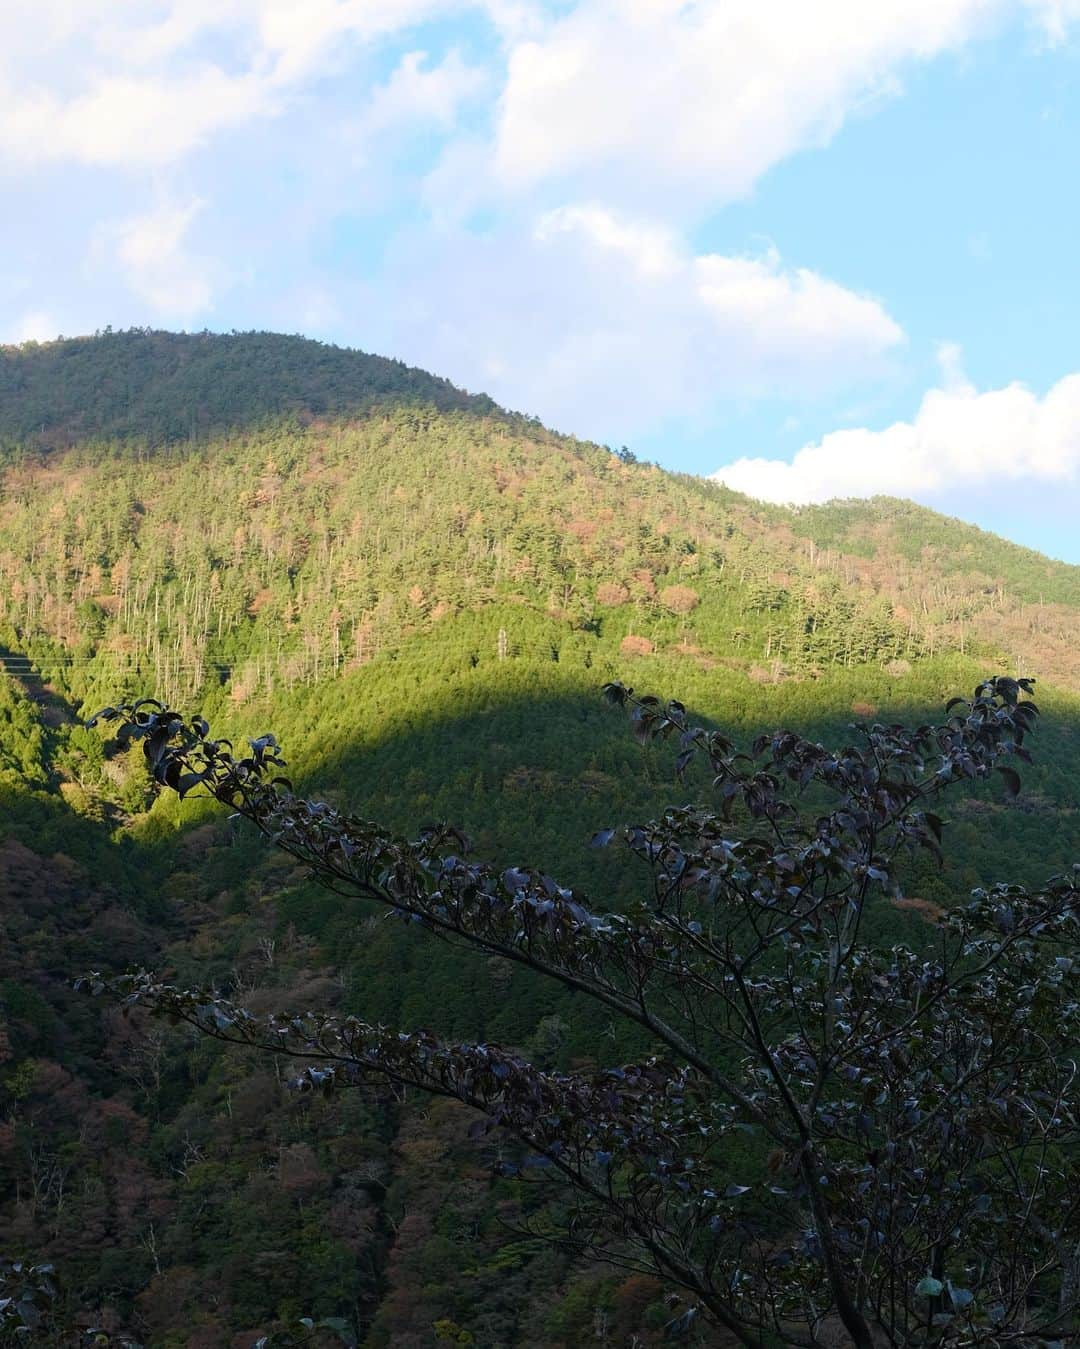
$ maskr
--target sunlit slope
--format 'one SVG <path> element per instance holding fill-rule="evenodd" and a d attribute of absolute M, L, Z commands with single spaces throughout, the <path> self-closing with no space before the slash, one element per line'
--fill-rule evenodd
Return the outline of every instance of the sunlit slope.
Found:
<path fill-rule="evenodd" d="M 430 633 L 433 648 L 458 642 L 456 619 L 501 605 L 517 606 L 494 639 L 505 657 L 555 659 L 579 646 L 610 662 L 668 653 L 700 665 L 721 664 L 758 685 L 821 679 L 832 669 L 874 665 L 903 680 L 911 663 L 954 650 L 1077 688 L 1078 569 L 1058 564 L 905 503 L 850 503 L 795 515 L 553 433 L 406 367 L 292 338 L 108 334 L 98 338 L 4 351 L 0 425 L 7 443 L 0 501 L 0 637 L 9 651 L 70 668 L 69 687 L 80 695 L 94 675 L 189 701 L 224 683 L 237 703 L 285 687 L 310 687 L 392 650 L 415 633 Z"/>

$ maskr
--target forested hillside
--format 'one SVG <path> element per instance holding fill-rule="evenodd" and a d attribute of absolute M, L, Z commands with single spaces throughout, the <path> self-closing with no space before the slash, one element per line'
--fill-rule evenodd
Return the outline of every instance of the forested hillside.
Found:
<path fill-rule="evenodd" d="M 154 695 L 207 717 L 221 735 L 278 734 L 300 786 L 407 832 L 434 818 L 460 824 L 483 855 L 541 866 L 617 907 L 641 880 L 630 864 L 586 847 L 593 831 L 709 790 L 703 779 L 676 785 L 664 751 L 636 746 L 597 695 L 609 677 L 683 699 L 698 715 L 745 738 L 783 723 L 842 741 L 860 720 L 924 718 L 991 669 L 1037 676 L 1043 717 L 1021 793 L 1006 817 L 998 789 L 972 789 L 947 822 L 947 865 L 912 867 L 902 898 L 877 916 L 880 941 L 925 939 L 927 914 L 990 879 L 1040 880 L 1080 857 L 1080 571 L 902 501 L 844 502 L 792 513 L 561 435 L 396 362 L 273 334 L 112 333 L 0 350 L 0 905 L 0 1222 L 10 1247 L 54 1261 L 72 1301 L 154 1346 L 241 1346 L 301 1315 L 343 1317 L 364 1346 L 657 1344 L 667 1314 L 655 1280 L 582 1265 L 513 1227 L 539 1199 L 518 1180 L 492 1179 L 493 1145 L 469 1142 L 464 1109 L 416 1100 L 295 1098 L 268 1064 L 106 1011 L 71 992 L 82 970 L 147 964 L 220 987 L 258 1007 L 331 1005 L 391 1025 L 489 1037 L 555 1063 L 617 1061 L 642 1046 L 624 1030 L 575 1016 L 575 1003 L 498 960 L 468 959 L 313 887 L 304 874 L 197 800 L 156 799 L 141 763 L 80 722 L 119 697 Z"/>

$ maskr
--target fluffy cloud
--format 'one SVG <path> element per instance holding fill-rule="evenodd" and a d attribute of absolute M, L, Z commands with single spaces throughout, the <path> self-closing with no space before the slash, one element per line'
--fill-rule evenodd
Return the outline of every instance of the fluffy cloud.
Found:
<path fill-rule="evenodd" d="M 548 244 L 563 235 L 573 241 L 580 264 L 607 272 L 612 284 L 612 304 L 621 290 L 635 307 L 644 305 L 686 322 L 690 341 L 713 366 L 710 384 L 735 381 L 751 388 L 783 381 L 826 383 L 879 368 L 881 355 L 902 342 L 903 333 L 874 298 L 859 295 L 807 269 L 785 270 L 775 249 L 758 258 L 689 254 L 674 234 L 662 228 L 629 222 L 599 207 L 570 207 L 551 212 L 540 220 L 535 237 Z M 656 346 L 647 339 L 648 329 L 641 327 L 643 346 Z"/>
<path fill-rule="evenodd" d="M 11 157 L 36 164 L 49 159 L 71 159 L 98 166 L 152 166 L 167 163 L 198 146 L 212 134 L 270 110 L 266 88 L 253 77 L 232 77 L 211 66 L 183 78 L 158 80 L 114 76 L 97 80 L 90 91 L 65 101 L 46 90 L 32 90 L 8 102 L 6 112 L 0 115 L 0 145 Z"/>
<path fill-rule="evenodd" d="M 202 319 L 296 328 L 402 355 L 571 430 L 632 441 L 667 424 L 707 420 L 759 396 L 807 401 L 890 370 L 904 335 L 879 301 L 765 249 L 743 257 L 694 249 L 688 229 L 708 210 L 743 192 L 783 156 L 824 141 L 858 108 L 892 91 L 909 65 L 957 48 L 1024 10 L 1051 40 L 1066 31 L 1080 0 L 820 0 L 815 7 L 789 0 L 163 0 L 36 0 L 34 6 L 0 6 L 0 173 L 19 186 L 7 264 L 34 284 L 3 302 L 7 329 L 22 331 L 25 312 L 48 311 L 68 331 L 112 323 Z"/>
<path fill-rule="evenodd" d="M 259 118 L 279 116 L 302 89 L 345 69 L 357 50 L 435 18 L 472 12 L 484 17 L 501 39 L 506 62 L 505 87 L 493 112 L 494 138 L 486 164 L 498 186 L 521 187 L 579 172 L 624 193 L 650 192 L 661 179 L 700 201 L 721 201 L 746 191 L 769 166 L 801 147 L 826 142 L 854 109 L 892 89 L 905 65 L 963 45 L 1009 11 L 1025 8 L 1052 38 L 1059 38 L 1080 9 L 1077 0 L 878 0 L 870 7 L 847 0 L 724 0 L 584 0 L 570 8 L 527 0 L 171 0 L 152 6 L 132 0 L 38 0 L 33 7 L 6 6 L 0 18 L 0 154 L 17 161 L 69 160 L 103 166 L 158 166 L 173 162 L 219 134 Z"/>
<path fill-rule="evenodd" d="M 437 244 L 406 242 L 365 308 L 388 317 L 376 337 L 388 348 L 567 429 L 604 438 L 637 436 L 676 411 L 683 416 L 706 414 L 720 399 L 773 392 L 797 397 L 880 372 L 903 334 L 879 303 L 811 272 L 786 268 L 774 252 L 751 258 L 693 254 L 670 229 L 590 206 L 577 206 L 546 213 L 529 230 L 523 222 L 480 238 L 460 230 Z"/>
<path fill-rule="evenodd" d="M 673 204 L 720 202 L 745 194 L 765 171 L 795 150 L 828 142 L 852 111 L 895 89 L 906 65 L 964 45 L 1018 5 L 1007 0 L 822 0 L 816 5 L 794 0 L 584 0 L 542 35 L 514 46 L 498 119 L 494 166 L 503 185 L 523 189 L 545 180 L 587 175 L 591 186 L 621 200 L 655 197 L 661 183 L 674 192 Z M 1050 33 L 1061 33 L 1077 0 L 1021 0 Z"/>
<path fill-rule="evenodd" d="M 6 48 L 9 60 L 0 63 L 0 156 L 29 165 L 62 159 L 108 167 L 157 167 L 169 164 L 205 144 L 212 136 L 260 118 L 280 115 L 304 85 L 340 70 L 353 48 L 431 17 L 447 8 L 450 0 L 224 0 L 172 0 L 163 7 L 133 4 L 130 0 L 84 0 L 78 7 L 62 0 L 42 0 L 33 13 L 10 7 L 0 15 L 0 45 Z"/>
<path fill-rule="evenodd" d="M 427 65 L 427 52 L 413 51 L 404 55 L 389 79 L 374 91 L 360 121 L 361 135 L 371 136 L 420 123 L 445 129 L 453 126 L 461 104 L 475 97 L 485 89 L 487 80 L 485 72 L 464 62 L 457 51 L 452 51 L 440 62 L 431 67 Z"/>
<path fill-rule="evenodd" d="M 1029 6 L 1034 12 L 1049 42 L 1055 44 L 1065 40 L 1069 26 L 1080 18 L 1080 0 L 1027 0 Z"/>
<path fill-rule="evenodd" d="M 15 344 L 30 341 L 50 341 L 59 334 L 59 326 L 55 320 L 48 312 L 41 310 L 31 310 L 22 314 L 15 320 L 9 333 L 0 337 L 0 341 L 8 341 Z"/>
<path fill-rule="evenodd" d="M 187 246 L 187 235 L 191 223 L 205 204 L 196 198 L 184 205 L 164 204 L 152 211 L 129 218 L 112 228 L 115 253 L 129 287 L 157 313 L 177 319 L 188 319 L 209 309 L 213 299 L 211 279 L 212 264 L 191 254 Z"/>
<path fill-rule="evenodd" d="M 980 393 L 959 375 L 954 348 L 944 351 L 945 385 L 927 392 L 914 419 L 876 431 L 864 428 L 836 431 L 801 449 L 791 462 L 746 457 L 718 470 L 713 476 L 731 487 L 755 497 L 781 503 L 818 503 L 834 498 L 883 494 L 939 500 L 954 491 L 1018 482 L 1080 487 L 1080 373 L 1065 376 L 1041 398 L 1019 383 Z"/>

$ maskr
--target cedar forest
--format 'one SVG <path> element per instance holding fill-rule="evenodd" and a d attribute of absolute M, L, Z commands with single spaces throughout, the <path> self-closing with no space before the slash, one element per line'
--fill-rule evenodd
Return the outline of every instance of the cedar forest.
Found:
<path fill-rule="evenodd" d="M 197 1028 L 116 996 L 126 972 L 146 970 L 264 1018 L 278 1014 L 360 1016 L 366 1024 L 500 1046 L 553 1076 L 594 1073 L 656 1053 L 649 1031 L 489 947 L 466 951 L 390 919 L 369 896 L 335 894 L 303 857 L 273 848 L 204 792 L 179 797 L 145 756 L 88 720 L 103 707 L 153 697 L 242 744 L 272 730 L 297 791 L 411 838 L 435 820 L 464 831 L 477 858 L 551 874 L 611 914 L 633 913 L 648 880 L 634 849 L 588 843 L 714 793 L 716 753 L 673 770 L 674 753 L 650 733 L 635 740 L 600 688 L 654 716 L 629 688 L 682 700 L 668 716 L 743 743 L 786 726 L 813 744 L 850 745 L 883 724 L 941 722 L 946 701 L 1000 674 L 1036 679 L 1040 715 L 1032 762 L 960 783 L 944 810 L 943 847 L 911 851 L 867 910 L 865 937 L 876 951 L 931 949 L 973 890 L 1005 881 L 1036 888 L 1080 861 L 1080 571 L 909 503 L 883 498 L 787 511 L 560 434 L 400 363 L 272 333 L 178 334 L 137 330 L 0 349 L 0 1262 L 0 1343 L 234 1347 L 275 1344 L 558 1346 L 739 1343 L 661 1273 L 561 1239 L 573 1204 L 518 1140 L 476 1128 L 467 1103 L 398 1084 L 329 1092 L 295 1091 L 296 1062 Z M 728 1139 L 723 1172 L 750 1190 L 776 1180 L 762 1140 L 750 1127 Z M 951 1310 L 916 1343 L 999 1344 L 992 1336 L 948 1339 Z M 1052 1155 L 1077 1176 L 1076 1130 Z M 1071 1343 L 1069 1326 L 1013 1344 Z M 99 997 L 75 985 L 100 971 Z"/>

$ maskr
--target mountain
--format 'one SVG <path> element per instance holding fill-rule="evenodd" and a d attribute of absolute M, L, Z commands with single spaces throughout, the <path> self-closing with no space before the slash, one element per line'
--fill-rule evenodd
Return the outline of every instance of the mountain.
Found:
<path fill-rule="evenodd" d="M 532 1200 L 517 1182 L 491 1181 L 488 1152 L 467 1142 L 467 1118 L 442 1104 L 288 1099 L 266 1065 L 190 1042 L 169 1028 L 139 1029 L 73 995 L 69 980 L 84 968 L 158 964 L 185 981 L 214 981 L 260 1005 L 330 1005 L 390 1023 L 497 1039 L 559 1062 L 625 1056 L 640 1047 L 614 1027 L 585 1023 L 569 999 L 496 962 L 466 959 L 327 895 L 199 802 L 154 801 L 141 766 L 79 723 L 103 704 L 150 693 L 205 714 L 221 734 L 278 733 L 299 784 L 407 831 L 434 817 L 460 823 L 484 854 L 537 864 L 617 904 L 634 892 L 636 872 L 584 845 L 598 827 L 647 816 L 707 784 L 675 785 L 663 752 L 637 748 L 597 696 L 607 677 L 682 698 L 699 715 L 746 737 L 785 721 L 836 738 L 865 718 L 929 716 L 991 669 L 1037 675 L 1044 719 L 1020 798 L 1007 817 L 994 790 L 973 790 L 952 812 L 946 867 L 913 867 L 908 897 L 942 905 L 985 880 L 1036 880 L 1080 857 L 1080 571 L 904 501 L 842 502 L 792 513 L 563 435 L 402 364 L 291 337 L 133 332 L 0 349 L 0 885 L 8 933 L 0 980 L 0 1226 L 66 1271 L 72 1298 L 159 1345 L 244 1345 L 294 1314 L 346 1316 L 367 1345 L 435 1345 L 435 1324 L 485 1345 L 578 1345 L 608 1325 L 610 1343 L 660 1343 L 661 1288 L 587 1266 L 504 1229 Z M 921 939 L 917 906 L 881 912 L 879 939 Z"/>
<path fill-rule="evenodd" d="M 1037 652 L 1042 676 L 1079 687 L 1080 571 L 905 502 L 840 503 L 794 513 L 763 506 L 710 483 L 623 461 L 604 449 L 556 435 L 432 377 L 379 358 L 270 334 L 186 335 L 134 332 L 3 349 L 0 357 L 0 458 L 5 480 L 0 562 L 5 594 L 0 614 L 16 651 L 33 653 L 50 640 L 68 654 L 150 657 L 167 693 L 197 688 L 165 671 L 214 665 L 235 689 L 244 660 L 272 659 L 293 682 L 362 662 L 410 634 L 509 602 L 532 613 L 522 639 L 548 629 L 592 638 L 604 654 L 632 635 L 665 652 L 699 645 L 703 657 L 780 681 L 835 668 L 961 651 L 1016 665 Z"/>
<path fill-rule="evenodd" d="M 361 414 L 378 401 L 487 413 L 495 408 L 490 399 L 466 395 L 448 382 L 396 361 L 293 337 L 271 333 L 177 334 L 145 330 L 107 331 L 94 337 L 0 347 L 0 446 L 49 452 L 87 443 L 133 442 L 159 449 L 262 422 L 297 416 Z"/>

